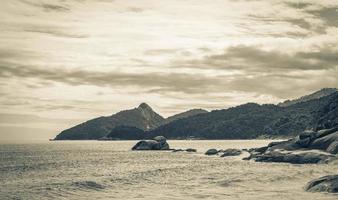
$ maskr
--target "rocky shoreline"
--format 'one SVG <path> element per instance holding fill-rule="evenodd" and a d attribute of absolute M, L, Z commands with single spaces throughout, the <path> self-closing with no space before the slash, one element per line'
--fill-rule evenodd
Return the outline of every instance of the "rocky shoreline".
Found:
<path fill-rule="evenodd" d="M 251 154 L 247 157 L 243 158 L 243 160 L 259 162 L 274 162 L 296 164 L 338 164 L 338 127 L 329 129 L 325 129 L 317 131 L 305 131 L 296 137 L 285 141 L 273 142 L 264 147 L 249 149 L 210 149 L 203 153 L 207 156 L 217 156 L 221 157 L 238 156 L 245 152 Z M 136 143 L 132 148 L 132 150 L 162 150 L 174 152 L 197 152 L 197 150 L 192 148 L 184 149 L 171 149 L 165 137 L 161 136 L 157 136 L 151 140 L 142 140 Z M 338 175 L 329 175 L 311 181 L 305 186 L 305 190 L 311 192 L 321 192 L 338 193 Z"/>

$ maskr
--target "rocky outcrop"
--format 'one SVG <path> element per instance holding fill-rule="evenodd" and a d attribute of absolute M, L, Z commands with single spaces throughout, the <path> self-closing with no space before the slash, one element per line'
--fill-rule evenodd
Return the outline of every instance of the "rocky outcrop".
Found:
<path fill-rule="evenodd" d="M 328 175 L 330 176 L 325 176 L 311 181 L 305 186 L 305 190 L 311 192 L 325 192 L 334 193 L 338 193 L 338 175 Z"/>
<path fill-rule="evenodd" d="M 169 144 L 167 142 L 165 137 L 161 136 L 157 136 L 152 140 L 142 140 L 135 144 L 132 148 L 132 150 L 170 150 Z"/>
<path fill-rule="evenodd" d="M 258 162 L 285 162 L 295 164 L 323 163 L 328 163 L 337 159 L 338 128 L 333 128 L 331 129 L 321 130 L 316 132 L 314 131 L 306 131 L 302 133 L 297 137 L 286 141 L 270 143 L 268 146 L 249 150 L 250 156 L 246 159 L 250 160 L 250 159 L 254 160 Z"/>

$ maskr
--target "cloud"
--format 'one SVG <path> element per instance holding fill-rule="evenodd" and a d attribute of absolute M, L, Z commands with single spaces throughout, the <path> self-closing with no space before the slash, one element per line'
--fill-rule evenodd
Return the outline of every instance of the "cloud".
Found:
<path fill-rule="evenodd" d="M 44 11 L 47 12 L 66 12 L 70 11 L 70 8 L 64 5 L 62 5 L 59 3 L 63 1 L 57 1 L 57 4 L 44 3 L 42 2 L 38 3 L 36 2 L 24 0 L 20 0 L 20 2 L 21 2 L 28 5 L 40 8 Z"/>
<path fill-rule="evenodd" d="M 284 3 L 290 7 L 298 9 L 303 9 L 308 7 L 312 5 L 313 4 L 306 2 L 302 2 L 299 1 L 295 2 L 286 2 Z"/>
<path fill-rule="evenodd" d="M 41 123 L 54 124 L 64 124 L 69 123 L 70 120 L 72 123 L 76 123 L 80 121 L 79 119 L 66 119 L 50 118 L 46 118 L 35 115 L 29 114 L 22 114 L 4 113 L 0 113 L 0 124 L 7 124 L 18 125 L 18 122 L 20 122 L 19 124 Z"/>
<path fill-rule="evenodd" d="M 65 31 L 66 28 L 57 27 L 45 26 L 32 26 L 28 28 L 25 28 L 24 30 L 25 32 L 38 33 L 51 35 L 56 37 L 73 38 L 88 38 L 89 36 L 90 35 L 84 34 L 71 33 L 70 31 Z"/>
<path fill-rule="evenodd" d="M 327 26 L 329 26 L 338 27 L 338 6 L 333 6 L 335 7 L 325 7 L 318 9 L 312 10 L 308 10 L 307 13 L 309 13 L 320 19 L 324 21 Z"/>
<path fill-rule="evenodd" d="M 297 97 L 324 87 L 337 87 L 337 30 L 335 3 L 312 1 L 297 2 L 288 0 L 266 1 L 214 1 L 210 3 L 203 1 L 169 1 L 163 4 L 156 1 L 139 2 L 103 0 L 45 0 L 41 1 L 29 0 L 1 1 L 0 73 L 0 107 L 6 112 L 11 112 L 12 107 L 29 112 L 40 112 L 45 111 L 44 115 L 75 116 L 97 116 L 95 114 L 121 110 L 143 101 L 148 101 L 164 109 L 165 113 L 177 112 L 194 107 L 216 108 L 250 101 L 269 102 L 276 102 L 282 99 Z M 72 101 L 81 99 L 91 100 L 89 103 Z M 228 99 L 227 93 L 236 94 Z"/>
<path fill-rule="evenodd" d="M 168 74 L 158 73 L 150 73 L 138 74 L 114 72 L 100 72 L 94 71 L 74 70 L 56 69 L 58 70 L 43 68 L 39 68 L 32 66 L 14 66 L 10 67 L 6 66 L 1 67 L 0 77 L 7 78 L 12 77 L 25 78 L 29 78 L 60 82 L 75 86 L 80 85 L 85 85 L 108 86 L 112 87 L 121 86 L 134 86 L 142 88 L 147 87 L 152 91 L 160 90 L 171 91 L 181 91 L 187 93 L 194 93 L 206 91 L 214 84 L 219 84 L 219 77 L 209 77 L 201 75 L 195 75 L 180 73 L 172 73 Z"/>
<path fill-rule="evenodd" d="M 180 62 L 180 60 L 172 62 L 175 65 L 196 68 L 226 69 L 231 70 L 239 70 L 255 72 L 264 72 L 273 70 L 274 72 L 292 70 L 323 70 L 335 68 L 338 64 L 337 50 L 330 47 L 324 47 L 311 51 L 300 51 L 295 53 L 289 52 L 284 53 L 278 50 L 265 50 L 258 47 L 252 46 L 239 45 L 230 47 L 225 50 L 224 53 L 205 56 L 201 59 Z"/>

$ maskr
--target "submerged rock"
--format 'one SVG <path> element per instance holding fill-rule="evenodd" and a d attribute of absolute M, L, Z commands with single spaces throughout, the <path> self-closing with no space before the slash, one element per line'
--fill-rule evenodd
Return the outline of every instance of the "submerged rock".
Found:
<path fill-rule="evenodd" d="M 330 176 L 325 176 L 311 181 L 305 186 L 305 190 L 311 192 L 325 192 L 334 193 L 338 193 L 338 175 L 328 175 Z"/>
<path fill-rule="evenodd" d="M 221 157 L 233 156 L 237 156 L 241 154 L 242 152 L 241 150 L 237 149 L 225 149 L 227 150 L 223 150 L 223 155 L 222 153 Z"/>
<path fill-rule="evenodd" d="M 158 136 L 151 140 L 144 140 L 140 141 L 133 146 L 132 149 L 133 150 L 170 150 L 169 145 L 166 141 L 166 138 L 162 136 Z"/>
<path fill-rule="evenodd" d="M 214 155 L 218 154 L 218 150 L 216 149 L 210 149 L 206 151 L 205 154 L 206 155 Z"/>

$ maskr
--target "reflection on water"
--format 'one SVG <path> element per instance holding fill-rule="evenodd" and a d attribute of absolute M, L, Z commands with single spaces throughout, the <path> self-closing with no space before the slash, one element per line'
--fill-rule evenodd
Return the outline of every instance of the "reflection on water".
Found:
<path fill-rule="evenodd" d="M 324 175 L 337 173 L 338 166 L 330 165 L 297 165 L 273 163 L 257 163 L 249 161 L 242 161 L 239 157 L 225 158 L 204 156 L 203 153 L 209 148 L 225 149 L 230 148 L 251 148 L 265 145 L 271 141 L 264 140 L 235 140 L 227 141 L 168 141 L 172 148 L 196 148 L 198 153 L 176 152 L 133 152 L 129 150 L 136 141 L 102 141 L 50 142 L 35 144 L 6 144 L 0 145 L 0 199 L 298 199 L 337 199 L 336 195 L 303 192 L 303 186 L 310 180 Z"/>

